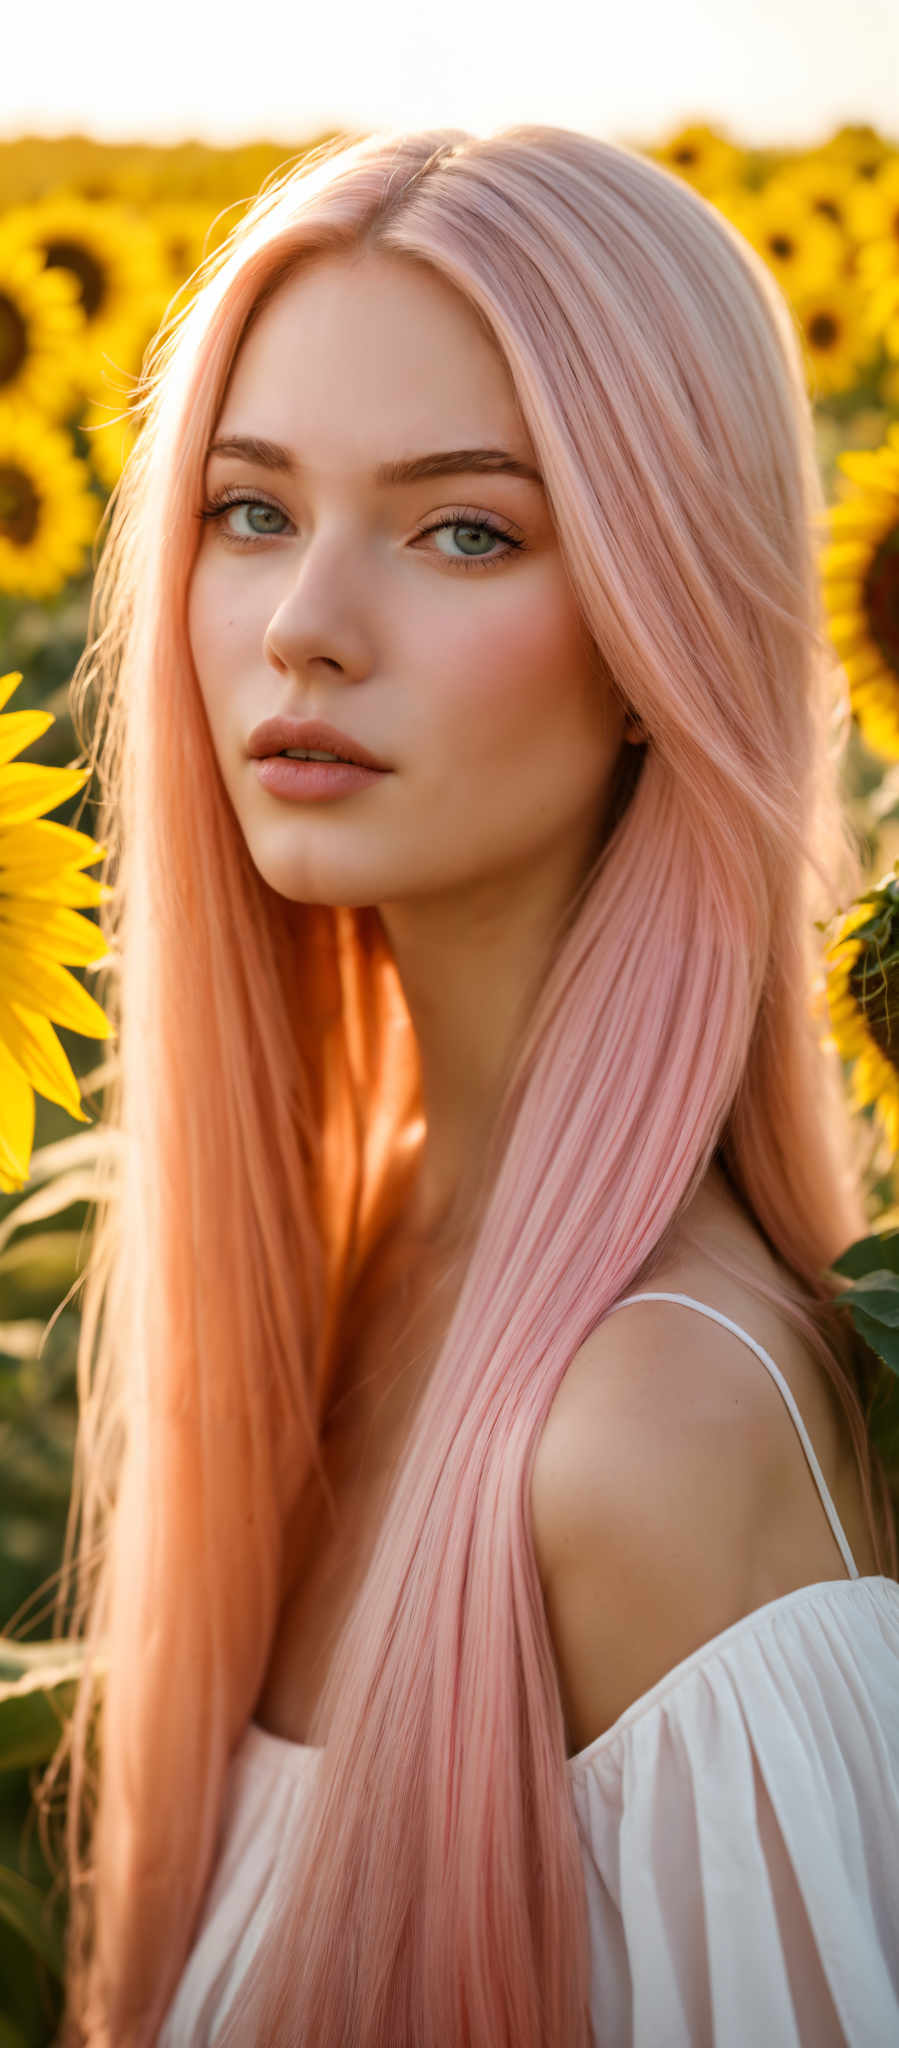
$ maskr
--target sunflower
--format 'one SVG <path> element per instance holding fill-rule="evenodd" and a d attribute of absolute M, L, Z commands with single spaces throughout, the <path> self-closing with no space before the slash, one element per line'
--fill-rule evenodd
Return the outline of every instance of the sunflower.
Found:
<path fill-rule="evenodd" d="M 854 188 L 854 173 L 850 163 L 819 151 L 809 151 L 794 159 L 789 168 L 789 179 L 794 191 L 806 200 L 814 213 L 819 213 L 846 233 L 850 232 L 849 218 L 850 196 Z"/>
<path fill-rule="evenodd" d="M 0 221 L 0 399 L 24 400 L 54 419 L 65 417 L 78 403 L 77 387 L 72 371 L 72 345 L 81 339 L 84 323 L 74 279 L 67 272 L 45 270 L 36 252 L 5 238 Z"/>
<path fill-rule="evenodd" d="M 874 752 L 899 761 L 899 421 L 888 427 L 886 443 L 875 451 L 847 451 L 837 458 L 839 468 L 862 488 L 826 511 L 831 538 L 821 555 L 822 589 L 830 636 L 849 681 L 851 706 L 865 742 Z"/>
<path fill-rule="evenodd" d="M 19 136 L 5 141 L 0 152 L 0 211 L 26 205 L 60 186 L 86 193 L 103 179 L 115 175 L 116 150 L 114 146 L 82 135 L 54 136 L 41 134 Z"/>
<path fill-rule="evenodd" d="M 893 253 L 890 267 L 885 267 L 882 259 L 883 243 L 862 244 L 857 251 L 857 270 L 860 283 L 867 292 L 865 325 L 875 345 L 880 345 L 884 353 L 884 362 L 879 382 L 878 401 L 887 411 L 899 408 L 899 245 Z"/>
<path fill-rule="evenodd" d="M 857 281 L 846 277 L 813 287 L 797 288 L 792 297 L 792 308 L 799 324 L 808 388 L 814 403 L 853 388 L 877 358 L 878 342 L 871 332 L 868 316 L 868 298 Z"/>
<path fill-rule="evenodd" d="M 170 271 L 172 291 L 191 276 L 206 255 L 212 251 L 227 232 L 230 224 L 227 219 L 222 222 L 220 235 L 216 236 L 217 217 L 211 214 L 209 207 L 195 202 L 157 199 L 149 207 L 149 217 L 159 237 Z"/>
<path fill-rule="evenodd" d="M 85 552 L 96 533 L 101 513 L 100 498 L 91 490 L 88 466 L 75 454 L 70 437 L 36 410 L 23 406 L 0 406 L 0 592 L 41 598 L 54 595 L 69 579 L 85 570 Z"/>
<path fill-rule="evenodd" d="M 794 184 L 791 171 L 781 171 L 761 189 L 753 192 L 743 187 L 725 187 L 715 194 L 715 204 L 766 262 L 791 301 L 803 290 L 814 289 L 844 278 L 852 247 L 844 230 L 817 207 L 806 191 Z"/>
<path fill-rule="evenodd" d="M 850 169 L 855 178 L 868 179 L 876 177 L 884 161 L 892 152 L 892 144 L 870 124 L 845 124 L 817 149 L 816 154 L 827 160 L 832 160 Z"/>
<path fill-rule="evenodd" d="M 89 1037 L 103 1039 L 116 1035 L 103 1009 L 62 964 L 95 965 L 109 952 L 97 923 L 78 914 L 80 908 L 102 902 L 113 894 L 111 887 L 81 872 L 108 851 L 84 833 L 43 818 L 42 814 L 73 795 L 87 780 L 90 772 L 12 760 L 14 755 L 41 735 L 54 722 L 51 712 L 32 710 L 0 715 L 0 1192 L 19 1192 L 27 1180 L 34 1133 L 34 1090 L 63 1107 L 77 1122 L 91 1122 L 80 1106 L 79 1084 L 52 1026 L 58 1024 Z M 0 711 L 22 680 L 20 672 L 0 676 Z"/>
<path fill-rule="evenodd" d="M 854 185 L 847 201 L 847 214 L 850 231 L 858 242 L 871 249 L 874 266 L 884 275 L 894 271 L 899 257 L 899 154 L 892 158 L 885 159 L 875 176 Z"/>
<path fill-rule="evenodd" d="M 696 187 L 701 193 L 708 194 L 721 183 L 738 180 L 747 154 L 744 148 L 732 142 L 719 131 L 704 123 L 694 122 L 682 126 L 671 134 L 660 144 L 646 149 L 646 154 Z"/>
<path fill-rule="evenodd" d="M 861 1110 L 873 1104 L 881 1120 L 893 1154 L 899 1153 L 899 887 L 899 863 L 849 910 L 825 951 L 824 996 L 833 1040 L 844 1062 L 852 1063 L 850 1089 L 853 1108 Z"/>
<path fill-rule="evenodd" d="M 159 323 L 171 293 L 170 273 L 159 234 L 137 210 L 108 199 L 91 199 L 61 188 L 5 215 L 3 223 L 4 242 L 29 246 L 49 270 L 60 268 L 75 279 L 84 321 L 81 340 L 71 351 L 71 369 L 85 395 L 93 397 L 104 378 L 115 377 L 122 363 L 129 362 L 138 338 Z"/>
<path fill-rule="evenodd" d="M 119 198 L 141 208 L 171 201 L 183 201 L 202 205 L 209 220 L 219 207 L 234 197 L 234 180 L 229 171 L 231 151 L 198 141 L 188 141 L 167 145 L 143 145 L 143 161 L 134 149 L 130 164 L 119 170 L 116 185 Z"/>
<path fill-rule="evenodd" d="M 856 253 L 856 270 L 859 282 L 868 296 L 868 328 L 873 337 L 884 342 L 888 354 L 899 358 L 899 245 L 892 255 L 889 263 L 885 265 L 882 257 L 883 243 L 861 244 Z"/>
<path fill-rule="evenodd" d="M 126 400 L 115 408 L 104 401 L 92 400 L 84 408 L 78 423 L 79 433 L 84 436 L 91 470 L 107 494 L 113 491 L 137 438 L 138 424 Z"/>

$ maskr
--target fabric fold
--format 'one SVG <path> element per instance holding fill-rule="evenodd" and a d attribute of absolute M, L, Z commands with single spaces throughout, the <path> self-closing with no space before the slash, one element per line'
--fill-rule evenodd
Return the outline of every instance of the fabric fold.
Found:
<path fill-rule="evenodd" d="M 899 2035 L 899 1584 L 876 1577 L 828 1583 L 769 1604 L 688 1659 L 570 1765 L 572 1794 L 583 1844 L 593 1966 L 591 2008 L 597 2041 L 609 2048 L 827 2048 L 882 2048 Z"/>
<path fill-rule="evenodd" d="M 697 1649 L 622 1714 L 611 1728 L 567 1763 L 567 1779 L 581 1842 L 591 1949 L 591 2019 L 597 2048 L 880 2048 L 899 2041 L 899 1584 L 887 1578 L 855 1578 L 806 1586 L 763 1606 Z M 195 1942 L 158 2039 L 158 2048 L 213 2048 L 271 1920 L 283 1910 L 287 1846 L 298 1837 L 319 1750 L 275 1737 L 251 1721 L 231 1761 L 218 1859 Z"/>

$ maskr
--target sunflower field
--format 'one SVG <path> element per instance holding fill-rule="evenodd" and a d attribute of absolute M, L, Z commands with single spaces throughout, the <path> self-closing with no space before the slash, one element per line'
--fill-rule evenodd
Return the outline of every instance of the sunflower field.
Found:
<path fill-rule="evenodd" d="M 115 1069 L 115 1036 L 89 982 L 106 953 L 93 910 L 112 890 L 99 872 L 107 849 L 91 837 L 91 771 L 80 766 L 68 686 L 87 637 L 88 605 L 106 503 L 134 442 L 130 404 L 149 340 L 266 180 L 336 136 L 317 134 L 298 144 L 109 146 L 78 136 L 0 142 L 0 2048 L 51 2043 L 59 2021 L 66 1900 L 31 1800 L 37 1769 L 53 1753 L 77 1668 L 77 1646 L 51 1631 L 48 1618 L 65 1575 L 75 1429 L 78 1296 L 95 1205 L 103 1199 L 103 1092 Z M 820 562 L 829 632 L 846 676 L 852 715 L 845 796 L 867 876 L 862 899 L 833 907 L 817 1004 L 822 1028 L 838 1046 L 850 1099 L 866 1135 L 869 1236 L 847 1248 L 835 1267 L 849 1280 L 845 1308 L 882 1367 L 870 1422 L 899 1493 L 899 472 L 899 144 L 867 126 L 844 126 L 812 148 L 752 148 L 698 121 L 639 149 L 700 190 L 761 253 L 789 300 L 801 342 L 829 511 Z"/>

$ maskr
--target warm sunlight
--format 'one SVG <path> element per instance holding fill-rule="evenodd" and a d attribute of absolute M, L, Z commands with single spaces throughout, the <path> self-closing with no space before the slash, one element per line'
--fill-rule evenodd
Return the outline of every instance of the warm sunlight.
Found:
<path fill-rule="evenodd" d="M 889 0 L 869 0 L 851 10 L 840 0 L 756 0 L 752 7 L 725 9 L 718 0 L 642 0 L 642 5 L 582 9 L 576 0 L 560 0 L 548 16 L 543 0 L 520 0 L 514 11 L 492 6 L 468 17 L 395 0 L 385 11 L 351 0 L 341 8 L 299 10 L 278 0 L 261 10 L 185 7 L 182 0 L 158 0 L 136 59 L 134 39 L 122 35 L 122 12 L 108 0 L 87 0 L 75 10 L 55 10 L 51 35 L 42 9 L 17 10 L 14 63 L 6 65 L 0 102 L 0 135 L 81 132 L 112 140 L 198 138 L 226 143 L 264 135 L 291 141 L 315 128 L 457 122 L 476 129 L 515 119 L 557 122 L 636 141 L 685 120 L 706 120 L 738 128 L 743 141 L 808 142 L 844 120 L 895 129 L 899 13 Z"/>

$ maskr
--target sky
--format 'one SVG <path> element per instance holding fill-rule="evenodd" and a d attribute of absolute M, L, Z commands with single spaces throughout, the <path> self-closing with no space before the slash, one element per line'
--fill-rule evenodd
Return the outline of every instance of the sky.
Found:
<path fill-rule="evenodd" d="M 0 77 L 0 139 L 79 132 L 110 141 L 294 141 L 325 130 L 358 132 L 385 124 L 457 126 L 479 133 L 519 121 L 558 124 L 628 142 L 659 141 L 685 121 L 707 120 L 743 144 L 809 145 L 845 122 L 869 122 L 899 142 L 899 7 L 896 0 L 592 0 L 484 0 L 478 6 L 423 0 L 343 0 L 267 0 L 267 4 L 155 0 L 141 14 L 121 0 L 81 0 L 72 8 L 17 7 Z"/>

